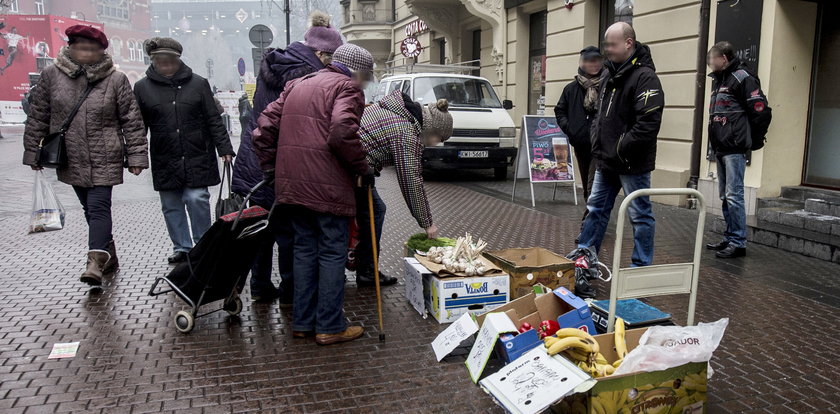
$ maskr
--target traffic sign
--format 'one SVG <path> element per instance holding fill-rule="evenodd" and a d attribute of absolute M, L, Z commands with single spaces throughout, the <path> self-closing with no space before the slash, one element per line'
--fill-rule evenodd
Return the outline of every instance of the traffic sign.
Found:
<path fill-rule="evenodd" d="M 238 71 L 240 76 L 244 76 L 246 71 L 246 69 L 245 62 L 243 58 L 239 58 L 237 65 Z"/>
<path fill-rule="evenodd" d="M 254 46 L 258 48 L 268 48 L 273 40 L 273 34 L 270 28 L 265 25 L 259 24 L 252 27 L 249 32 L 249 39 Z"/>

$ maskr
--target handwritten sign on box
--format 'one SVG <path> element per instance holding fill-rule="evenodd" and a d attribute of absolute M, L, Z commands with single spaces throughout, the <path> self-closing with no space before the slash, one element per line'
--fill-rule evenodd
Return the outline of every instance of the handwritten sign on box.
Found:
<path fill-rule="evenodd" d="M 464 314 L 444 331 L 439 334 L 431 344 L 438 362 L 442 360 L 447 355 L 453 351 L 463 341 L 468 338 L 479 329 L 472 314 Z"/>
<path fill-rule="evenodd" d="M 473 382 L 477 383 L 478 379 L 483 371 L 493 351 L 498 338 L 501 333 L 512 332 L 517 332 L 516 327 L 507 315 L 503 313 L 489 313 L 486 317 L 465 363 Z"/>
<path fill-rule="evenodd" d="M 541 412 L 567 395 L 576 392 L 580 392 L 593 386 L 595 382 L 591 377 L 562 357 L 550 357 L 542 347 L 533 349 L 495 373 L 482 380 L 480 384 L 501 405 L 509 412 L 520 414 L 535 414 Z"/>

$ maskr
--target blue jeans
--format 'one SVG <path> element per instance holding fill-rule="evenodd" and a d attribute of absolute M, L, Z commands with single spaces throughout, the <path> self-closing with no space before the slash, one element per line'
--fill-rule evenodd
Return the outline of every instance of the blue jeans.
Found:
<path fill-rule="evenodd" d="M 367 194 L 367 187 L 356 189 L 356 198 L 357 212 L 356 221 L 359 231 L 359 242 L 355 250 L 357 265 L 357 274 L 373 275 L 374 269 L 373 262 L 369 210 Z M 387 208 L 385 204 L 374 187 L 372 191 L 374 211 L 374 220 L 376 231 L 378 253 L 382 251 L 380 241 Z"/>
<path fill-rule="evenodd" d="M 250 288 L 252 296 L 271 296 L 276 293 L 283 295 L 284 299 L 291 300 L 293 293 L 293 286 L 294 232 L 290 217 L 278 207 L 271 218 L 271 230 L 274 235 L 274 239 L 260 247 L 251 270 Z M 274 247 L 276 243 L 278 250 L 278 264 L 281 280 L 279 292 L 271 280 L 273 265 Z"/>
<path fill-rule="evenodd" d="M 193 246 L 211 226 L 210 193 L 206 187 L 199 188 L 185 188 L 178 190 L 159 191 L 163 213 L 169 234 L 173 244 L 175 252 L 189 252 Z M 189 232 L 192 228 L 192 236 Z M 186 218 L 189 213 L 189 220 Z"/>
<path fill-rule="evenodd" d="M 348 327 L 343 313 L 345 277 L 344 273 L 349 235 L 349 218 L 316 212 L 300 206 L 291 206 L 290 211 L 294 234 L 294 262 L 293 266 L 294 282 L 293 317 L 292 330 L 297 331 L 314 331 L 319 334 L 333 334 L 342 332 Z"/>
<path fill-rule="evenodd" d="M 744 195 L 744 179 L 746 164 L 746 154 L 732 154 L 730 155 L 716 155 L 720 198 L 722 202 L 722 213 L 726 223 L 725 240 L 731 245 L 738 248 L 745 248 L 747 231 Z"/>
<path fill-rule="evenodd" d="M 588 213 L 584 221 L 582 229 L 578 239 L 578 248 L 590 247 L 599 252 L 610 218 L 616 197 L 621 189 L 627 196 L 635 190 L 650 188 L 650 173 L 627 175 L 622 175 L 600 170 L 596 171 L 592 190 L 587 202 Z M 655 222 L 649 197 L 645 196 L 634 199 L 629 206 L 628 211 L 634 234 L 634 248 L 631 258 L 633 267 L 650 265 L 653 261 Z"/>

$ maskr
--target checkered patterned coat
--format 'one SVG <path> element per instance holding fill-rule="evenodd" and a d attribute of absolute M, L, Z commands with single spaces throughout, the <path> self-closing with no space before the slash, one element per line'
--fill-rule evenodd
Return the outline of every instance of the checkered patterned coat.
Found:
<path fill-rule="evenodd" d="M 400 188 L 407 205 L 420 227 L 425 229 L 432 225 L 432 217 L 422 179 L 422 160 L 423 144 L 420 137 L 421 125 L 407 110 L 400 91 L 396 90 L 386 96 L 377 103 L 367 107 L 362 115 L 359 133 L 362 144 L 366 151 L 369 164 L 378 171 L 387 166 L 395 166 Z"/>

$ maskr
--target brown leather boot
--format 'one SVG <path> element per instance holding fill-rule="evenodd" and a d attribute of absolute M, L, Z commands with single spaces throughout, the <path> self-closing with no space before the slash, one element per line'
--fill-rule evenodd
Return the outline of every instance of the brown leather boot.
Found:
<path fill-rule="evenodd" d="M 119 268 L 119 261 L 117 255 L 115 244 L 113 240 L 111 240 L 108 245 L 107 250 L 110 256 L 109 260 L 105 264 L 102 269 L 103 274 L 110 274 L 116 272 Z"/>
<path fill-rule="evenodd" d="M 362 336 L 364 332 L 364 328 L 360 326 L 350 326 L 345 331 L 335 334 L 317 334 L 315 339 L 317 344 L 322 345 L 327 345 L 354 340 Z"/>
<path fill-rule="evenodd" d="M 103 250 L 92 250 L 88 252 L 87 266 L 86 271 L 80 276 L 80 281 L 92 286 L 99 286 L 102 284 L 103 268 L 105 264 L 109 260 L 110 256 L 108 252 Z"/>

